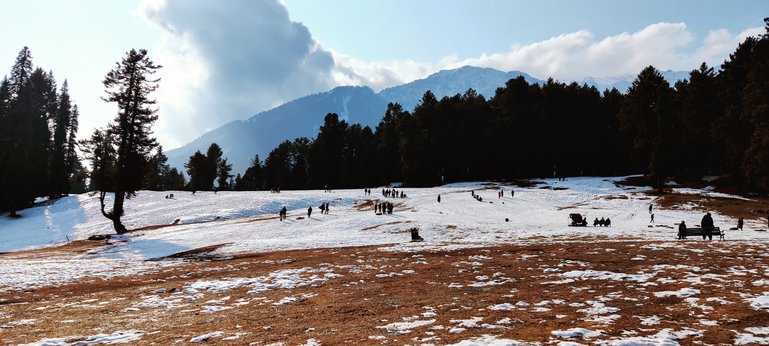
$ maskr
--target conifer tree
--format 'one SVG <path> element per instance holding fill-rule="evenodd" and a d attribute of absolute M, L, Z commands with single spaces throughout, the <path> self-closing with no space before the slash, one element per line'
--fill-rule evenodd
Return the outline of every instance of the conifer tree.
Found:
<path fill-rule="evenodd" d="M 220 160 L 217 167 L 217 190 L 228 190 L 232 188 L 229 183 L 229 181 L 232 177 L 231 173 L 232 169 L 232 164 L 228 163 L 226 158 Z"/>
<path fill-rule="evenodd" d="M 208 175 L 208 162 L 205 155 L 198 150 L 191 156 L 185 166 L 187 173 L 190 178 L 189 185 L 189 189 L 192 191 L 206 190 Z"/>
<path fill-rule="evenodd" d="M 116 176 L 114 190 L 114 200 L 112 210 L 106 212 L 105 207 L 106 191 L 101 191 L 100 196 L 102 214 L 113 222 L 113 226 L 118 234 L 124 234 L 127 230 L 120 220 L 124 213 L 124 202 L 126 197 L 134 194 L 136 190 L 140 188 L 152 151 L 158 145 L 152 135 L 151 127 L 157 119 L 156 109 L 152 107 L 156 102 L 148 96 L 158 88 L 159 79 L 150 78 L 161 67 L 152 62 L 147 55 L 147 51 L 143 49 L 138 50 L 132 49 L 116 65 L 112 70 L 108 72 L 103 82 L 107 96 L 102 98 L 108 102 L 115 102 L 118 107 L 118 114 L 108 129 L 108 134 L 114 137 L 117 148 Z"/>
<path fill-rule="evenodd" d="M 71 140 L 67 137 L 72 135 L 70 128 L 73 122 L 71 117 L 75 116 L 73 111 L 68 89 L 68 84 L 65 79 L 58 97 L 58 106 L 53 121 L 53 141 L 51 151 L 50 172 L 49 176 L 50 184 L 49 196 L 53 198 L 61 196 L 69 193 L 69 179 L 72 172 L 72 164 L 68 161 L 72 159 L 68 157 L 74 151 L 67 147 L 71 144 Z"/>
<path fill-rule="evenodd" d="M 623 127 L 630 129 L 634 132 L 634 150 L 643 157 L 648 157 L 647 173 L 651 183 L 658 189 L 662 187 L 664 180 L 669 175 L 670 157 L 669 134 L 670 119 L 672 111 L 672 90 L 667 82 L 656 68 L 648 65 L 633 82 L 622 107 L 620 115 Z"/>
<path fill-rule="evenodd" d="M 747 83 L 744 89 L 743 100 L 743 107 L 746 119 L 752 124 L 753 130 L 750 145 L 747 149 L 743 166 L 748 182 L 765 191 L 769 191 L 769 18 L 763 18 L 766 25 L 766 31 L 757 42 L 752 53 L 751 65 L 747 77 Z"/>
<path fill-rule="evenodd" d="M 91 164 L 91 170 L 88 179 L 90 183 L 89 189 L 93 191 L 113 191 L 115 187 L 116 165 L 117 159 L 114 140 L 104 129 L 95 129 L 90 138 L 79 142 L 84 154 Z"/>
<path fill-rule="evenodd" d="M 33 88 L 31 80 L 33 72 L 32 57 L 28 48 L 24 47 L 19 53 L 11 70 L 9 82 L 10 97 L 5 124 L 7 128 L 3 155 L 6 167 L 2 189 L 4 198 L 11 217 L 18 217 L 17 211 L 28 207 L 32 202 L 40 185 L 34 185 L 34 178 L 38 177 L 36 164 L 42 154 L 45 159 L 44 153 L 40 153 L 38 140 L 41 135 L 41 127 L 46 127 L 46 122 L 40 123 L 41 119 L 35 111 L 35 101 L 33 95 Z"/>
<path fill-rule="evenodd" d="M 216 143 L 212 143 L 209 147 L 205 155 L 207 163 L 206 166 L 204 180 L 202 187 L 202 190 L 206 190 L 208 191 L 213 190 L 214 183 L 218 177 L 219 167 L 221 163 L 222 159 L 223 152 L 220 146 Z"/>
<path fill-rule="evenodd" d="M 10 111 L 11 93 L 9 80 L 5 76 L 0 83 L 0 172 L 4 172 L 0 176 L 0 188 L 5 192 L 11 182 L 12 173 L 11 158 L 14 141 L 13 134 L 13 129 L 11 125 Z M 11 202 L 7 192 L 0 195 L 0 210 L 11 210 Z"/>

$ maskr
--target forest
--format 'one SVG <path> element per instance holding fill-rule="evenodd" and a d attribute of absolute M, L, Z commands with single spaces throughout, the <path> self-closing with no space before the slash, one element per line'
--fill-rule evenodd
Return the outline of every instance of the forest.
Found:
<path fill-rule="evenodd" d="M 150 125 L 158 116 L 145 117 L 142 149 L 121 160 L 120 129 L 114 125 L 95 130 L 89 139 L 76 140 L 78 110 L 68 93 L 66 80 L 59 89 L 52 73 L 33 66 L 30 50 L 24 46 L 9 74 L 0 83 L 0 210 L 16 211 L 31 206 L 37 197 L 57 198 L 73 192 L 125 190 L 121 170 L 132 169 L 128 190 L 246 190 L 338 188 L 363 188 L 398 182 L 406 186 L 431 186 L 460 181 L 510 181 L 523 178 L 643 174 L 650 185 L 661 189 L 669 179 L 685 181 L 713 175 L 727 176 L 742 192 L 769 192 L 769 18 L 765 18 L 767 33 L 741 42 L 718 69 L 703 64 L 690 72 L 689 78 L 670 85 L 653 65 L 642 69 L 625 95 L 615 89 L 600 91 L 593 87 L 549 79 L 544 85 L 530 84 L 521 77 L 510 80 L 487 99 L 471 89 L 462 94 L 438 99 L 428 90 L 413 111 L 391 102 L 376 129 L 347 123 L 335 114 L 326 114 L 316 138 L 298 138 L 282 142 L 263 159 L 256 155 L 247 171 L 234 175 L 221 150 L 214 142 L 205 154 L 197 151 L 185 165 L 188 181 L 178 169 L 170 167 L 162 149 L 151 136 Z M 151 105 L 155 102 L 146 98 L 136 102 Z M 89 160 L 91 169 L 86 169 L 80 160 Z"/>
<path fill-rule="evenodd" d="M 413 111 L 404 110 L 399 104 L 390 103 L 376 129 L 346 123 L 335 114 L 327 114 L 316 139 L 301 138 L 281 143 L 262 162 L 257 155 L 244 175 L 238 174 L 228 188 L 247 190 L 281 187 L 285 189 L 370 187 L 395 182 L 410 186 L 428 186 L 459 181 L 504 180 L 539 177 L 610 176 L 643 173 L 650 185 L 661 188 L 669 178 L 684 181 L 712 175 L 726 175 L 744 192 L 766 192 L 769 188 L 769 19 L 765 19 L 768 32 L 760 37 L 751 37 L 742 42 L 717 71 L 704 63 L 690 73 L 689 78 L 670 85 L 655 67 L 649 66 L 640 71 L 626 95 L 614 89 L 602 91 L 585 85 L 567 84 L 550 79 L 543 85 L 529 84 L 521 77 L 510 80 L 488 100 L 472 90 L 439 100 L 428 90 Z"/>

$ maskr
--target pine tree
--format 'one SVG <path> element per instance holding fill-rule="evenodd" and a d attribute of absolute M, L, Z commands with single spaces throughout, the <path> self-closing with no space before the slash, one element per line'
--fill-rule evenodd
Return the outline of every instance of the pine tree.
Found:
<path fill-rule="evenodd" d="M 750 145 L 753 129 L 752 125 L 743 112 L 743 93 L 747 80 L 752 58 L 752 52 L 758 40 L 753 37 L 748 37 L 742 42 L 721 66 L 721 71 L 718 76 L 718 83 L 719 97 L 724 107 L 724 115 L 715 122 L 713 135 L 724 171 L 737 179 L 743 189 L 748 188 L 743 169 L 743 164 L 745 160 L 745 153 Z"/>
<path fill-rule="evenodd" d="M 229 181 L 232 177 L 231 173 L 232 169 L 232 164 L 228 163 L 226 158 L 221 159 L 217 167 L 217 190 L 229 190 L 233 188 L 230 186 Z"/>
<path fill-rule="evenodd" d="M 88 179 L 90 183 L 89 190 L 96 191 L 114 191 L 116 183 L 115 177 L 117 173 L 116 170 L 117 155 L 113 138 L 104 129 L 95 129 L 93 133 L 89 139 L 81 141 L 80 145 L 86 158 L 91 162 L 91 170 Z"/>
<path fill-rule="evenodd" d="M 136 190 L 140 188 L 151 152 L 157 144 L 152 135 L 151 127 L 157 119 L 156 110 L 152 107 L 156 102 L 149 98 L 149 94 L 157 89 L 159 79 L 148 79 L 161 67 L 152 62 L 147 55 L 147 51 L 143 49 L 137 51 L 132 49 L 112 70 L 108 72 L 103 82 L 107 96 L 102 99 L 108 102 L 116 102 L 118 107 L 118 115 L 108 129 L 109 135 L 115 137 L 117 148 L 116 176 L 114 190 L 114 203 L 111 211 L 105 211 L 105 203 L 106 191 L 101 191 L 100 197 L 102 214 L 112 221 L 116 232 L 121 235 L 127 231 L 120 219 L 124 213 L 124 202 L 126 197 L 134 194 Z"/>
<path fill-rule="evenodd" d="M 0 172 L 4 172 L 0 176 L 0 188 L 5 192 L 11 183 L 12 171 L 11 160 L 12 150 L 14 142 L 13 133 L 13 129 L 11 125 L 10 109 L 11 97 L 10 83 L 7 78 L 3 78 L 0 82 Z M 12 204 L 7 192 L 0 194 L 0 210 L 10 210 Z"/>
<path fill-rule="evenodd" d="M 236 184 L 235 189 L 239 191 L 250 191 L 259 190 L 264 188 L 264 174 L 261 160 L 257 154 L 254 159 L 251 161 L 251 165 L 247 168 L 242 177 L 240 177 L 240 182 L 238 183 L 238 179 L 236 176 Z"/>
<path fill-rule="evenodd" d="M 77 105 L 72 105 L 72 114 L 70 118 L 70 123 L 68 127 L 67 141 L 65 157 L 66 163 L 66 172 L 70 173 L 72 178 L 70 182 L 70 186 L 80 186 L 79 178 L 75 178 L 76 172 L 83 169 L 83 166 L 78 155 L 77 150 L 78 146 L 77 135 L 79 124 L 79 111 Z M 85 191 L 73 187 L 70 190 L 75 193 L 81 193 Z"/>
<path fill-rule="evenodd" d="M 173 182 L 169 181 L 169 176 L 171 169 L 169 164 L 167 163 L 168 159 L 164 153 L 161 145 L 156 148 L 156 152 L 152 157 L 149 162 L 145 176 L 145 181 L 142 187 L 150 190 L 163 191 L 170 189 Z"/>
<path fill-rule="evenodd" d="M 292 170 L 291 157 L 292 146 L 290 142 L 286 140 L 280 144 L 270 152 L 265 160 L 263 169 L 265 185 L 266 187 L 271 189 L 288 187 Z"/>
<path fill-rule="evenodd" d="M 632 130 L 634 135 L 634 150 L 640 155 L 648 159 L 647 173 L 651 183 L 657 188 L 661 190 L 670 168 L 670 119 L 672 111 L 672 90 L 667 82 L 656 68 L 650 66 L 645 68 L 633 82 L 623 104 L 620 116 L 623 127 Z"/>
<path fill-rule="evenodd" d="M 205 156 L 207 161 L 203 185 L 202 186 L 202 190 L 206 190 L 208 191 L 213 190 L 213 186 L 216 179 L 218 175 L 219 167 L 222 160 L 223 152 L 220 146 L 216 143 L 212 143 L 209 147 L 207 151 Z"/>
<path fill-rule="evenodd" d="M 675 131 L 678 137 L 678 165 L 682 175 L 688 178 L 705 174 L 712 174 L 716 164 L 712 140 L 713 124 L 723 112 L 723 107 L 718 97 L 717 79 L 714 69 L 702 63 L 699 69 L 691 71 L 689 80 L 676 83 L 677 102 L 680 109 L 680 118 Z"/>
<path fill-rule="evenodd" d="M 398 131 L 398 121 L 407 115 L 400 104 L 396 103 L 389 103 L 386 111 L 381 121 L 377 126 L 375 132 L 376 144 L 376 159 L 374 165 L 376 169 L 376 183 L 381 184 L 401 180 L 400 160 L 401 156 L 399 150 L 400 133 Z"/>
<path fill-rule="evenodd" d="M 324 124 L 320 127 L 319 132 L 310 149 L 309 156 L 309 178 L 313 187 L 321 187 L 336 188 L 346 181 L 348 171 L 346 167 L 349 162 L 344 161 L 343 154 L 345 143 L 345 134 L 349 125 L 343 120 L 339 120 L 338 114 L 330 113 L 324 117 Z"/>
<path fill-rule="evenodd" d="M 36 77 L 34 86 L 32 81 L 33 71 L 32 58 L 28 48 L 24 47 L 19 53 L 12 68 L 8 85 L 11 97 L 5 123 L 7 127 L 7 136 L 4 156 L 6 168 L 4 182 L 2 188 L 11 217 L 18 217 L 17 211 L 28 207 L 46 184 L 41 182 L 40 161 L 46 162 L 47 156 L 43 149 L 47 143 L 40 143 L 41 138 L 47 130 L 47 123 L 40 113 L 35 111 L 42 108 L 42 102 L 41 97 L 35 97 L 35 91 L 41 91 L 43 87 L 40 72 Z"/>
<path fill-rule="evenodd" d="M 68 146 L 70 142 L 67 135 L 71 135 L 70 127 L 72 124 L 73 111 L 68 89 L 68 84 L 65 79 L 58 97 L 58 106 L 53 121 L 53 138 L 50 167 L 49 182 L 50 186 L 49 197 L 54 198 L 59 197 L 69 193 L 69 182 L 72 166 L 68 159 L 70 152 Z"/>
<path fill-rule="evenodd" d="M 185 166 L 187 173 L 190 178 L 189 185 L 189 190 L 194 191 L 205 190 L 208 177 L 208 162 L 206 156 L 199 151 L 196 151 L 189 159 Z"/>
<path fill-rule="evenodd" d="M 745 153 L 744 170 L 749 183 L 765 191 L 769 191 L 769 18 L 764 18 L 767 30 L 756 44 L 752 53 L 751 65 L 747 77 L 747 83 L 744 89 L 743 100 L 743 106 L 746 120 L 751 123 L 754 129 L 751 138 L 750 145 Z"/>

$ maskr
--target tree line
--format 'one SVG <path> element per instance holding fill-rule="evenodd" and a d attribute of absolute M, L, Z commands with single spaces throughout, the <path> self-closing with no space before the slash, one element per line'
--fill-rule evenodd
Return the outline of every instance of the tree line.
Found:
<path fill-rule="evenodd" d="M 77 106 L 70 97 L 66 79 L 59 88 L 52 71 L 47 72 L 42 68 L 34 66 L 32 56 L 28 47 L 24 47 L 18 54 L 9 74 L 0 81 L 0 210 L 9 210 L 12 217 L 17 216 L 17 211 L 32 205 L 37 197 L 55 198 L 71 193 L 80 193 L 85 191 L 86 172 L 79 159 L 76 150 L 77 145 L 76 136 L 79 114 Z"/>
<path fill-rule="evenodd" d="M 263 162 L 256 156 L 244 174 L 237 174 L 231 187 L 236 190 L 259 190 L 278 187 L 286 189 L 364 187 L 402 181 L 406 186 L 426 186 L 467 180 L 510 180 L 520 178 L 587 175 L 612 176 L 643 172 L 651 185 L 660 188 L 670 178 L 686 181 L 708 175 L 727 174 L 745 191 L 769 191 L 769 22 L 766 18 L 767 33 L 743 41 L 717 71 L 704 63 L 689 74 L 689 78 L 670 85 L 655 67 L 649 65 L 639 73 L 625 95 L 614 89 L 601 92 L 594 87 L 572 83 L 568 84 L 549 79 L 544 85 L 530 84 L 521 77 L 510 80 L 488 100 L 472 90 L 439 100 L 428 90 L 412 112 L 395 103 L 390 103 L 382 119 L 375 129 L 347 123 L 335 114 L 327 114 L 315 140 L 301 138 L 283 142 L 271 151 Z"/>

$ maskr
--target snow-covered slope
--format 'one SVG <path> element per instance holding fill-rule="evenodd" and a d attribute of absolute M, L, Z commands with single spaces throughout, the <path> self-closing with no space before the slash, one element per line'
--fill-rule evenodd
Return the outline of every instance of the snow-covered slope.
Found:
<path fill-rule="evenodd" d="M 128 229 L 157 225 L 169 225 L 179 218 L 179 224 L 159 229 L 135 232 L 107 252 L 89 254 L 95 258 L 119 258 L 142 259 L 157 258 L 205 246 L 227 244 L 218 251 L 225 253 L 257 252 L 292 249 L 388 244 L 401 248 L 412 246 L 405 231 L 416 226 L 426 241 L 415 246 L 472 246 L 514 241 L 534 237 L 570 237 L 578 235 L 606 235 L 610 237 L 636 237 L 641 231 L 644 238 L 675 239 L 674 223 L 686 220 L 689 225 L 698 224 L 703 214 L 691 209 L 654 209 L 656 223 L 650 224 L 648 206 L 654 203 L 651 197 L 636 192 L 640 189 L 619 189 L 612 178 L 574 178 L 567 181 L 543 180 L 542 184 L 528 188 L 476 183 L 453 184 L 435 188 L 403 189 L 409 198 L 383 198 L 380 191 L 374 190 L 372 196 L 365 196 L 362 190 L 310 191 L 284 191 L 278 194 L 266 192 L 200 192 L 194 195 L 187 192 L 174 192 L 174 199 L 165 199 L 166 192 L 142 191 L 128 202 L 124 219 Z M 93 234 L 113 233 L 111 225 L 100 213 L 97 197 L 85 194 L 63 198 L 51 204 L 24 210 L 20 219 L 0 218 L 0 252 L 64 242 L 68 239 L 84 239 Z M 569 227 L 567 215 L 574 212 L 585 214 L 590 221 L 602 217 L 611 217 L 612 227 Z M 375 215 L 371 205 L 360 205 L 370 198 L 397 204 L 393 215 Z M 763 232 L 732 231 L 727 234 L 727 239 L 749 239 L 766 236 Z M 726 229 L 737 222 L 714 212 L 715 224 Z M 286 221 L 277 221 L 277 211 L 284 206 L 290 211 Z M 320 214 L 318 206 L 325 202 L 330 203 L 330 214 Z M 483 197 L 482 203 L 471 197 L 471 189 Z M 307 207 L 314 207 L 313 215 L 307 219 Z M 747 221 L 746 228 L 760 228 Z M 499 189 L 504 190 L 504 197 L 498 198 Z"/>

